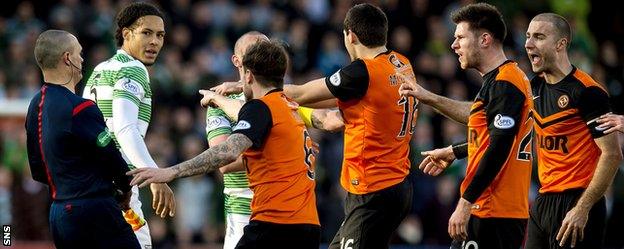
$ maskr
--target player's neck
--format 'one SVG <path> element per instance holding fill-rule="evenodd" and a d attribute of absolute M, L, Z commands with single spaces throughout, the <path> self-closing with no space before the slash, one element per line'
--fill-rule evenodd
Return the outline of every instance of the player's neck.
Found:
<path fill-rule="evenodd" d="M 362 45 L 355 47 L 357 54 L 357 59 L 372 59 L 376 57 L 376 56 L 380 54 L 388 51 L 388 50 L 385 45 L 377 47 L 369 48 L 363 45 Z"/>
<path fill-rule="evenodd" d="M 257 99 L 259 99 L 263 97 L 269 92 L 277 88 L 273 87 L 266 87 L 260 86 L 256 88 L 252 88 L 254 98 Z"/>
<path fill-rule="evenodd" d="M 483 51 L 485 52 L 482 57 L 481 60 L 481 65 L 477 68 L 476 68 L 479 72 L 481 76 L 482 76 L 492 71 L 503 64 L 507 59 L 502 48 L 500 49 L 496 49 L 489 51 Z"/>
<path fill-rule="evenodd" d="M 130 48 L 125 45 L 128 43 L 124 43 L 120 49 L 127 55 L 133 58 L 134 59 L 138 58 L 132 54 L 134 53 L 132 53 Z"/>
<path fill-rule="evenodd" d="M 77 82 L 73 82 L 74 80 L 67 72 L 63 72 L 58 70 L 46 70 L 42 72 L 43 76 L 43 80 L 45 83 L 63 86 L 69 90 L 73 93 L 75 93 L 75 86 Z"/>
<path fill-rule="evenodd" d="M 557 58 L 556 62 L 551 70 L 546 71 L 543 75 L 546 82 L 550 84 L 555 84 L 559 82 L 569 74 L 573 69 L 573 68 L 567 56 L 567 54 L 563 54 Z"/>

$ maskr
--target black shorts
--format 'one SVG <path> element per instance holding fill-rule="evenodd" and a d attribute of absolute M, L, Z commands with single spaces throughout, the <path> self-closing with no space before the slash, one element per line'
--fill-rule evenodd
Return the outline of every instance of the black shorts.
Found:
<path fill-rule="evenodd" d="M 517 249 L 521 248 L 524 237 L 527 224 L 527 219 L 504 218 L 482 218 L 471 216 L 467 227 L 468 237 L 467 241 L 454 241 L 450 249 Z"/>
<path fill-rule="evenodd" d="M 526 244 L 526 248 L 537 249 L 560 249 L 559 243 L 556 239 L 557 234 L 568 211 L 573 208 L 585 189 L 573 189 L 561 193 L 547 194 L 539 194 L 536 199 L 531 209 L 528 230 L 528 239 Z M 584 229 L 584 237 L 583 241 L 577 241 L 575 249 L 595 249 L 602 248 L 606 214 L 606 203 L 604 197 L 594 204 L 590 211 L 587 223 Z M 570 248 L 569 238 L 564 248 Z"/>
<path fill-rule="evenodd" d="M 235 248 L 238 249 L 260 249 L 269 248 L 273 249 L 288 248 L 317 249 L 319 248 L 320 240 L 320 226 L 311 224 L 279 224 L 260 221 L 250 221 L 248 225 L 244 227 L 244 233 Z"/>
<path fill-rule="evenodd" d="M 129 249 L 139 249 L 140 245 L 135 235 L 130 226 L 124 219 L 118 204 L 113 197 L 95 197 L 91 198 L 68 200 L 54 201 L 51 206 L 49 219 L 50 223 L 50 228 L 56 248 L 63 249 L 96 248 L 106 249 L 110 248 Z"/>
<path fill-rule="evenodd" d="M 348 248 L 369 249 L 378 249 L 387 248 L 392 235 L 401 222 L 407 215 L 411 207 L 413 192 L 413 186 L 408 176 L 400 183 L 382 190 L 364 195 L 347 194 L 345 206 L 345 219 L 328 248 L 333 249 Z"/>

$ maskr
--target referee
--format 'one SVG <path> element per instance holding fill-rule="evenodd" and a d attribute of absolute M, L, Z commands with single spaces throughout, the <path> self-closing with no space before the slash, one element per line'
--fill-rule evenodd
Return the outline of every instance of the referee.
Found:
<path fill-rule="evenodd" d="M 92 101 L 84 99 L 75 94 L 75 87 L 82 77 L 82 49 L 76 37 L 66 31 L 56 30 L 47 30 L 38 37 L 35 47 L 35 58 L 43 74 L 44 83 L 40 90 L 31 100 L 26 119 L 27 145 L 29 162 L 33 179 L 49 186 L 52 203 L 49 216 L 50 227 L 56 248 L 139 248 L 139 244 L 129 225 L 123 219 L 120 207 L 127 206 L 131 195 L 128 177 L 124 175 L 129 169 L 111 139 L 100 111 Z M 116 189 L 122 192 L 120 205 L 113 197 Z"/>

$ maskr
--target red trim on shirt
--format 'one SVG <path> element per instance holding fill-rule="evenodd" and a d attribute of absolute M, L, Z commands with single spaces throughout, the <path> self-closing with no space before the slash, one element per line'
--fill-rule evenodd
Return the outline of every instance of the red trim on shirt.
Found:
<path fill-rule="evenodd" d="M 47 87 L 45 84 L 41 89 L 41 99 L 39 104 L 38 117 L 38 129 L 39 145 L 41 156 L 42 161 L 44 166 L 51 191 L 52 197 L 52 199 L 55 199 L 56 195 L 56 187 L 52 181 L 52 177 L 46 162 L 45 159 L 42 143 L 43 139 L 41 138 L 43 137 L 42 130 L 42 119 L 43 111 L 42 109 L 44 104 Z"/>
<path fill-rule="evenodd" d="M 74 116 L 78 114 L 80 112 L 86 108 L 90 106 L 94 105 L 96 104 L 92 101 L 88 100 L 80 104 L 73 109 L 72 116 Z"/>

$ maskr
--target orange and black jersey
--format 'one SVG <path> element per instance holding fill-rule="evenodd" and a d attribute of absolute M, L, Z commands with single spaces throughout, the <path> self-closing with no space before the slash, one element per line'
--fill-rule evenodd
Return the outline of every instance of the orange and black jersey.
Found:
<path fill-rule="evenodd" d="M 316 148 L 296 110 L 297 105 L 286 97 L 280 89 L 271 91 L 261 98 L 248 101 L 240 110 L 237 124 L 233 129 L 233 133 L 239 133 L 248 137 L 253 143 L 252 147 L 244 152 L 243 158 L 249 180 L 250 187 L 254 193 L 251 205 L 251 220 L 255 220 L 280 224 L 308 224 L 319 225 L 315 196 L 314 165 Z"/>
<path fill-rule="evenodd" d="M 409 151 L 409 142 L 415 127 L 417 111 L 417 101 L 413 98 L 406 98 L 399 95 L 398 90 L 402 79 L 396 75 L 399 72 L 414 78 L 413 71 L 408 59 L 398 53 L 391 51 L 387 51 L 371 59 L 359 59 L 344 67 L 331 76 L 326 78 L 326 84 L 330 91 L 338 100 L 338 106 L 342 113 L 345 125 L 344 140 L 344 157 L 341 175 L 341 185 L 349 192 L 353 194 L 365 194 L 384 189 L 402 182 L 409 172 L 410 164 L 408 159 Z"/>
<path fill-rule="evenodd" d="M 532 124 L 529 114 L 532 107 L 531 92 L 528 79 L 514 61 L 507 61 L 497 68 L 483 76 L 484 82 L 471 108 L 468 124 L 468 162 L 466 176 L 460 187 L 463 198 L 473 203 L 478 207 L 472 211 L 473 215 L 482 218 L 528 218 L 528 195 L 530 180 L 531 165 L 530 160 L 530 144 Z"/>
<path fill-rule="evenodd" d="M 596 119 L 602 115 L 611 112 L 608 95 L 605 89 L 588 75 L 575 67 L 572 71 L 557 84 L 548 84 L 543 77 L 534 77 L 531 82 L 534 98 L 535 112 L 534 110 L 538 171 L 541 185 L 540 193 L 554 193 L 576 188 L 586 188 L 590 182 L 597 165 L 601 152 L 594 140 L 604 135 L 603 131 L 598 129 Z"/>

